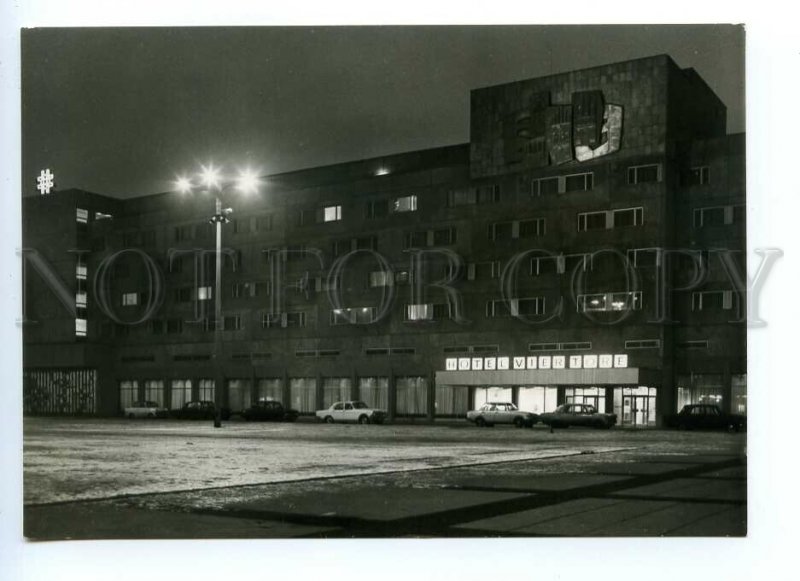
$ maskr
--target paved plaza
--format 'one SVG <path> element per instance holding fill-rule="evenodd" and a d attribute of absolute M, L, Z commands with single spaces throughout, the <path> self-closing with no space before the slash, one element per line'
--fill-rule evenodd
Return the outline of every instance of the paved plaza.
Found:
<path fill-rule="evenodd" d="M 478 429 L 457 421 L 433 424 L 368 426 L 327 425 L 305 422 L 293 424 L 254 424 L 232 421 L 215 430 L 210 422 L 94 420 L 33 419 L 25 420 L 25 534 L 30 540 L 173 538 L 341 538 L 456 537 L 739 536 L 747 534 L 746 434 L 652 430 L 526 429 L 501 428 Z"/>

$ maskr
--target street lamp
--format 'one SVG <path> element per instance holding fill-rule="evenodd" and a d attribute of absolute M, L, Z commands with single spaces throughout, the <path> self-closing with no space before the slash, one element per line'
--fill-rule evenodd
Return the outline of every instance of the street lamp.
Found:
<path fill-rule="evenodd" d="M 222 351 L 222 337 L 221 333 L 223 324 L 222 311 L 222 224 L 229 222 L 228 215 L 234 211 L 230 208 L 223 208 L 223 197 L 232 190 L 247 194 L 257 192 L 260 181 L 257 173 L 249 169 L 241 170 L 238 176 L 232 179 L 221 176 L 221 170 L 210 164 L 206 166 L 201 166 L 201 172 L 196 176 L 201 192 L 215 195 L 215 212 L 208 222 L 216 225 L 215 296 L 214 341 L 215 379 L 215 396 L 216 416 L 214 422 L 215 427 L 221 427 L 220 414 L 220 401 L 224 380 L 221 361 Z M 190 177 L 181 176 L 176 179 L 177 189 L 183 193 L 191 193 L 196 186 Z"/>

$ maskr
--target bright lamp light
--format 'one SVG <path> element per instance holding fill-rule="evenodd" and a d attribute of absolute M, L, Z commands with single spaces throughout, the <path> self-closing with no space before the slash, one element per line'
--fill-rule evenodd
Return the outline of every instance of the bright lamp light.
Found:
<path fill-rule="evenodd" d="M 192 187 L 192 183 L 187 177 L 183 176 L 179 176 L 176 180 L 176 186 L 179 192 L 185 193 L 191 191 Z"/>
<path fill-rule="evenodd" d="M 201 166 L 201 180 L 204 185 L 209 188 L 214 188 L 219 186 L 219 170 L 212 165 L 214 164 L 209 164 L 209 166 Z"/>
<path fill-rule="evenodd" d="M 260 183 L 257 172 L 247 169 L 242 171 L 241 171 L 237 179 L 237 188 L 244 193 L 251 193 L 256 192 Z"/>

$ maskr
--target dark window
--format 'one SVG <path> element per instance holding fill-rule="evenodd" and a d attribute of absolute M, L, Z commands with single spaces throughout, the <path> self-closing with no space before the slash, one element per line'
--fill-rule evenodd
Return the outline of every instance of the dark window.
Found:
<path fill-rule="evenodd" d="M 490 228 L 490 238 L 493 240 L 508 240 L 512 239 L 513 233 L 513 222 L 493 223 Z"/>
<path fill-rule="evenodd" d="M 406 234 L 406 248 L 421 247 L 427 245 L 427 231 L 414 231 Z"/>
<path fill-rule="evenodd" d="M 265 215 L 263 216 L 257 216 L 255 219 L 255 229 L 258 231 L 267 231 L 272 230 L 273 226 L 273 215 Z"/>
<path fill-rule="evenodd" d="M 628 168 L 628 184 L 651 183 L 660 181 L 660 166 L 657 164 L 633 167 Z"/>
<path fill-rule="evenodd" d="M 706 185 L 710 183 L 710 168 L 707 166 L 702 166 L 691 168 L 686 175 L 686 185 Z"/>
<path fill-rule="evenodd" d="M 606 228 L 606 212 L 595 212 L 591 213 L 579 214 L 578 227 L 578 231 L 586 231 L 597 230 Z"/>
<path fill-rule="evenodd" d="M 536 218 L 538 219 L 519 221 L 519 237 L 522 238 L 543 237 L 545 233 L 545 218 Z"/>
<path fill-rule="evenodd" d="M 433 244 L 436 246 L 441 245 L 445 245 L 454 244 L 456 241 L 456 232 L 455 228 L 446 228 L 433 231 Z"/>
<path fill-rule="evenodd" d="M 366 203 L 365 210 L 365 214 L 366 218 L 379 218 L 387 216 L 388 214 L 389 205 L 387 200 L 371 200 Z"/>
<path fill-rule="evenodd" d="M 168 334 L 176 334 L 182 332 L 182 319 L 168 319 L 166 327 Z"/>
<path fill-rule="evenodd" d="M 545 178 L 533 180 L 531 184 L 531 195 L 536 197 L 544 195 L 555 194 L 559 193 L 559 181 L 558 177 L 551 177 L 549 178 Z"/>
<path fill-rule="evenodd" d="M 591 173 L 571 175 L 565 177 L 565 192 L 584 191 L 588 191 L 593 189 L 593 174 Z"/>

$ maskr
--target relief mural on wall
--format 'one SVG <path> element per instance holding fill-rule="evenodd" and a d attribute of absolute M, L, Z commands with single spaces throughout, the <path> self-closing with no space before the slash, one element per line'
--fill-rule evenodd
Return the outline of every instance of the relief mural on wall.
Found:
<path fill-rule="evenodd" d="M 571 161 L 586 161 L 613 153 L 620 150 L 623 113 L 621 105 L 605 104 L 602 90 L 573 92 L 570 104 L 550 104 L 550 92 L 540 92 L 532 95 L 525 109 L 507 117 L 504 125 L 505 163 L 520 163 L 535 167 L 558 165 Z"/>

